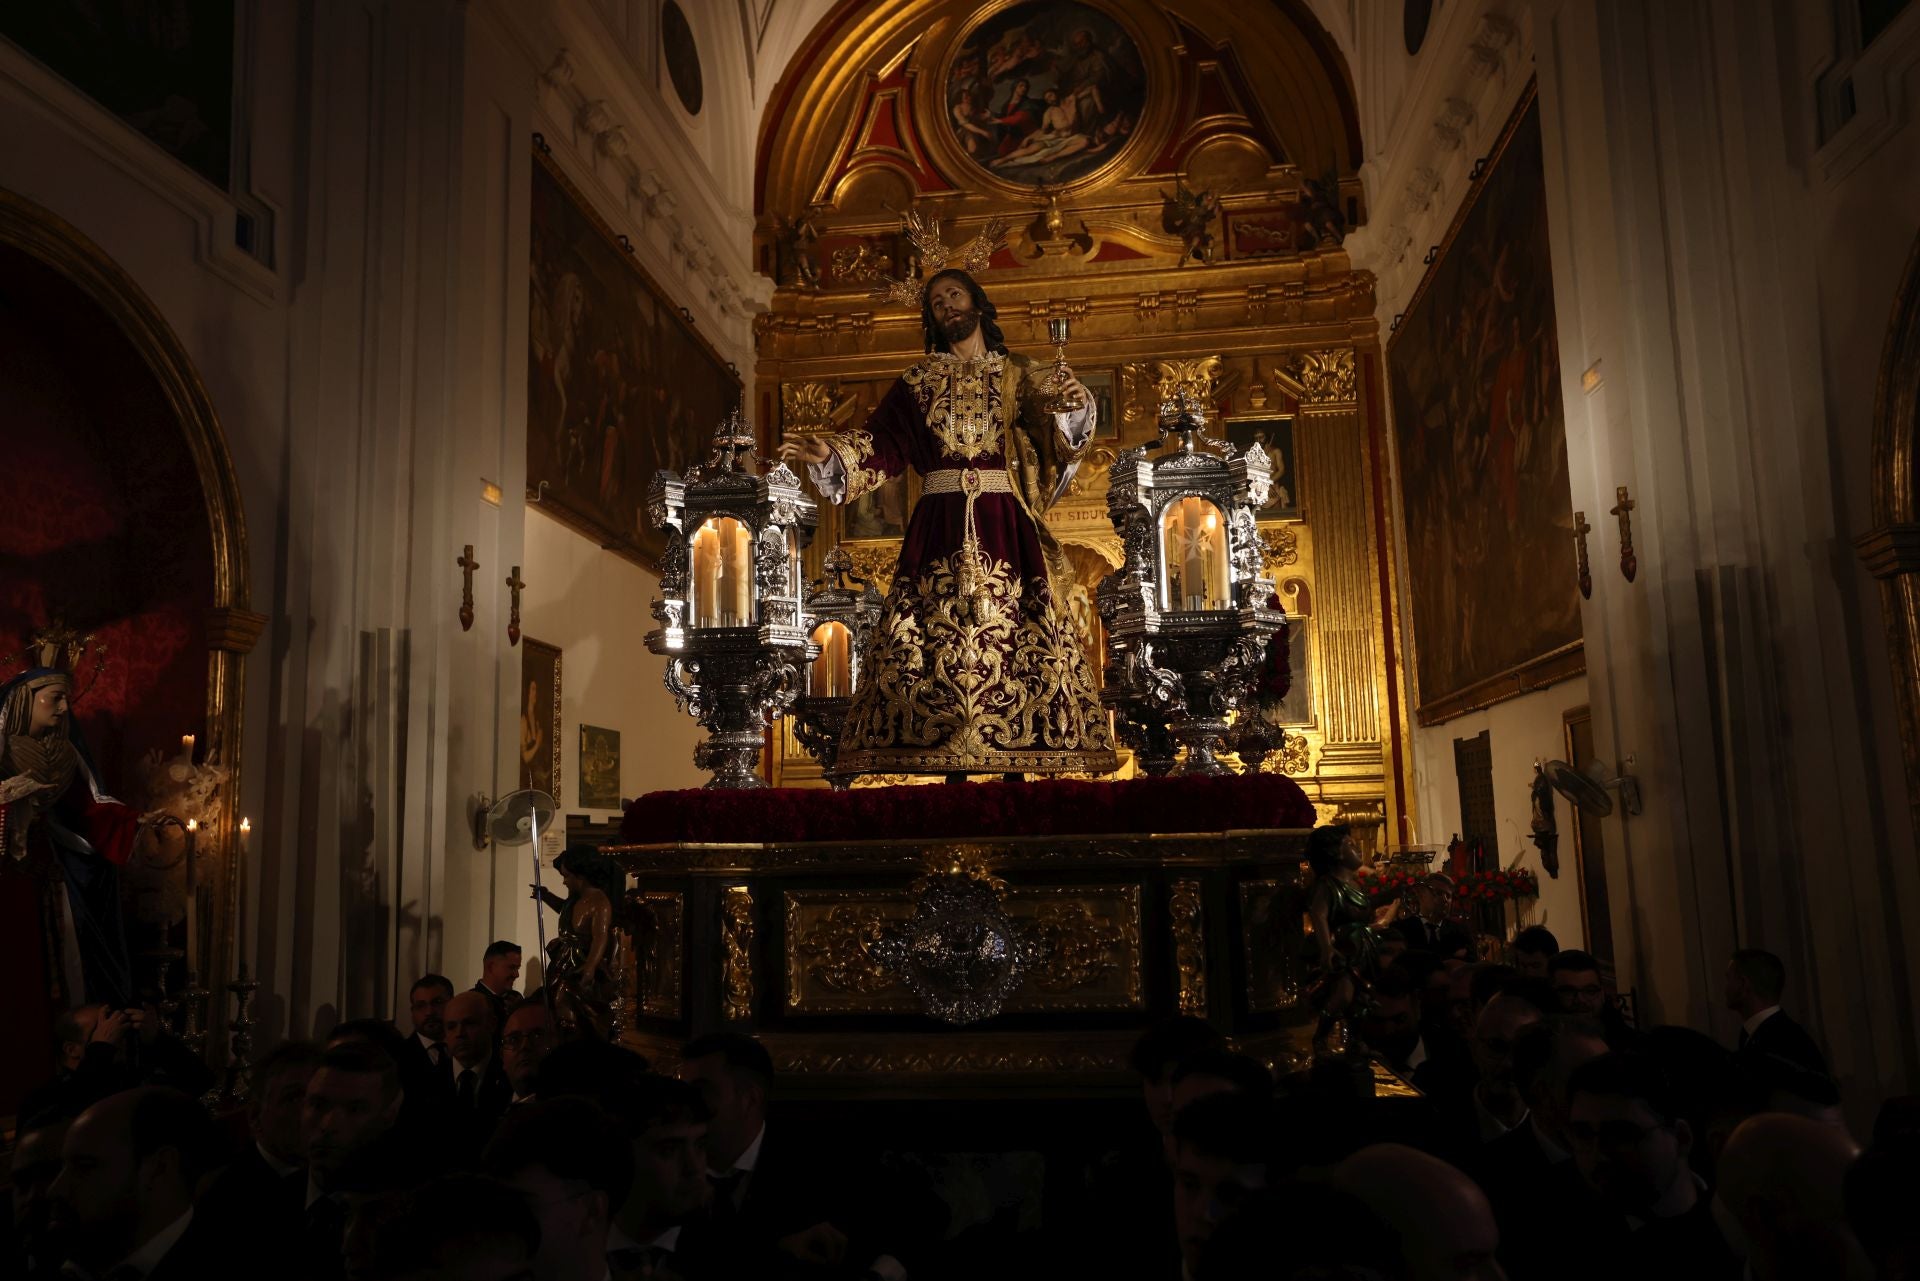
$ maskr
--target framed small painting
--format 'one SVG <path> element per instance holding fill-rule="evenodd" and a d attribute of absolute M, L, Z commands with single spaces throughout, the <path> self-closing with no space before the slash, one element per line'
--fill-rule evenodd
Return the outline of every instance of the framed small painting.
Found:
<path fill-rule="evenodd" d="M 518 788 L 545 792 L 558 803 L 561 774 L 561 744 L 562 650 L 529 637 L 522 639 L 522 661 Z"/>
<path fill-rule="evenodd" d="M 843 538 L 861 540 L 903 537 L 911 504 L 907 474 L 903 472 L 845 506 Z"/>
<path fill-rule="evenodd" d="M 1268 502 L 1257 512 L 1261 520 L 1292 519 L 1301 516 L 1292 417 L 1267 415 L 1225 419 L 1223 425 L 1226 438 L 1239 450 L 1258 448 L 1267 455 L 1272 479 Z"/>
<path fill-rule="evenodd" d="M 620 731 L 582 724 L 580 731 L 578 803 L 580 808 L 594 810 L 619 810 L 621 806 L 620 786 L 621 772 Z"/>
<path fill-rule="evenodd" d="M 1078 377 L 1090 394 L 1096 407 L 1096 422 L 1092 440 L 1114 440 L 1118 439 L 1119 425 L 1115 395 L 1115 374 L 1110 370 L 1078 373 Z"/>

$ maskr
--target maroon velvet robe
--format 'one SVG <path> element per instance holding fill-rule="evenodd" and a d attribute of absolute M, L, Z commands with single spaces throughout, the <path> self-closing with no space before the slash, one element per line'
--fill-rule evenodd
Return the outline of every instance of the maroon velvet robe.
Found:
<path fill-rule="evenodd" d="M 835 502 L 850 502 L 912 467 L 928 480 L 909 522 L 890 591 L 872 639 L 841 740 L 839 767 L 861 773 L 1107 772 L 1117 768 L 1107 719 L 1073 630 L 1057 608 L 1051 575 L 1065 572 L 1065 561 L 1038 520 L 1061 474 L 1087 446 L 1084 437 L 1070 446 L 1049 415 L 1037 408 L 1024 360 L 996 354 L 971 362 L 941 352 L 911 366 L 862 427 L 826 438 L 836 458 L 815 473 Z"/>

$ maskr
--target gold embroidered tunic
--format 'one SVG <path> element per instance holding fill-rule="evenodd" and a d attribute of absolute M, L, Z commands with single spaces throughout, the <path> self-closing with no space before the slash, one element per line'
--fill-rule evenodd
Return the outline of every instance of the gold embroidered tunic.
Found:
<path fill-rule="evenodd" d="M 1038 519 L 1085 448 L 1094 426 L 1092 405 L 1068 414 L 1047 414 L 1036 403 L 1026 360 L 998 353 L 974 360 L 935 352 L 909 368 L 862 427 L 827 437 L 832 456 L 809 470 L 822 493 L 837 504 L 852 501 L 912 467 L 926 477 L 849 712 L 839 754 L 841 768 L 863 773 L 1104 772 L 1117 768 L 1107 720 L 1071 626 L 1057 608 L 1053 577 L 1067 572 L 1059 549 Z"/>

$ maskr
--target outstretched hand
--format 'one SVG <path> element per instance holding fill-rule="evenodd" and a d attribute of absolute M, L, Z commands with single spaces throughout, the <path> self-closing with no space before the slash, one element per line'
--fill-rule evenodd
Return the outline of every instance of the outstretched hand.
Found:
<path fill-rule="evenodd" d="M 831 454 L 831 449 L 821 436 L 785 433 L 777 450 L 780 461 L 789 465 L 798 462 L 814 465 L 825 463 Z"/>

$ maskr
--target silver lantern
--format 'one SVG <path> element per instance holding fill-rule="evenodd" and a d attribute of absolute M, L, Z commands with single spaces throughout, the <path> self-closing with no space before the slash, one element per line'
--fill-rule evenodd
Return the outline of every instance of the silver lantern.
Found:
<path fill-rule="evenodd" d="M 709 734 L 695 751 L 695 766 L 713 773 L 707 788 L 766 787 L 756 769 L 767 725 L 793 704 L 808 665 L 817 653 L 803 607 L 802 551 L 818 522 L 817 505 L 802 492 L 799 478 L 781 462 L 762 470 L 751 432 L 737 409 L 716 429 L 710 458 L 690 468 L 684 479 L 672 471 L 656 472 L 648 491 L 650 521 L 668 534 L 661 575 L 661 594 L 651 609 L 661 627 L 647 634 L 646 647 L 668 659 L 665 683 L 681 710 L 690 712 Z"/>
<path fill-rule="evenodd" d="M 868 643 L 882 607 L 882 597 L 871 581 L 854 574 L 852 556 L 837 546 L 824 557 L 824 575 L 809 587 L 803 606 L 818 655 L 809 668 L 805 690 L 795 702 L 791 712 L 796 740 L 822 767 L 824 777 L 836 790 L 845 789 L 852 779 L 835 768 L 841 734 L 864 664 Z"/>
<path fill-rule="evenodd" d="M 1185 748 L 1181 774 L 1223 774 L 1230 771 L 1218 758 L 1233 712 L 1253 705 L 1268 640 L 1283 623 L 1264 564 L 1255 513 L 1267 498 L 1272 477 L 1264 451 L 1242 451 L 1206 437 L 1206 406 L 1190 389 L 1180 388 L 1159 407 L 1159 451 L 1150 458 L 1144 445 L 1124 452 L 1112 467 L 1108 500 L 1110 518 L 1123 543 L 1125 563 L 1099 587 L 1099 608 L 1109 633 L 1104 700 L 1117 714 L 1121 739 L 1135 748 L 1143 771 L 1161 774 L 1174 767 L 1175 752 Z"/>

